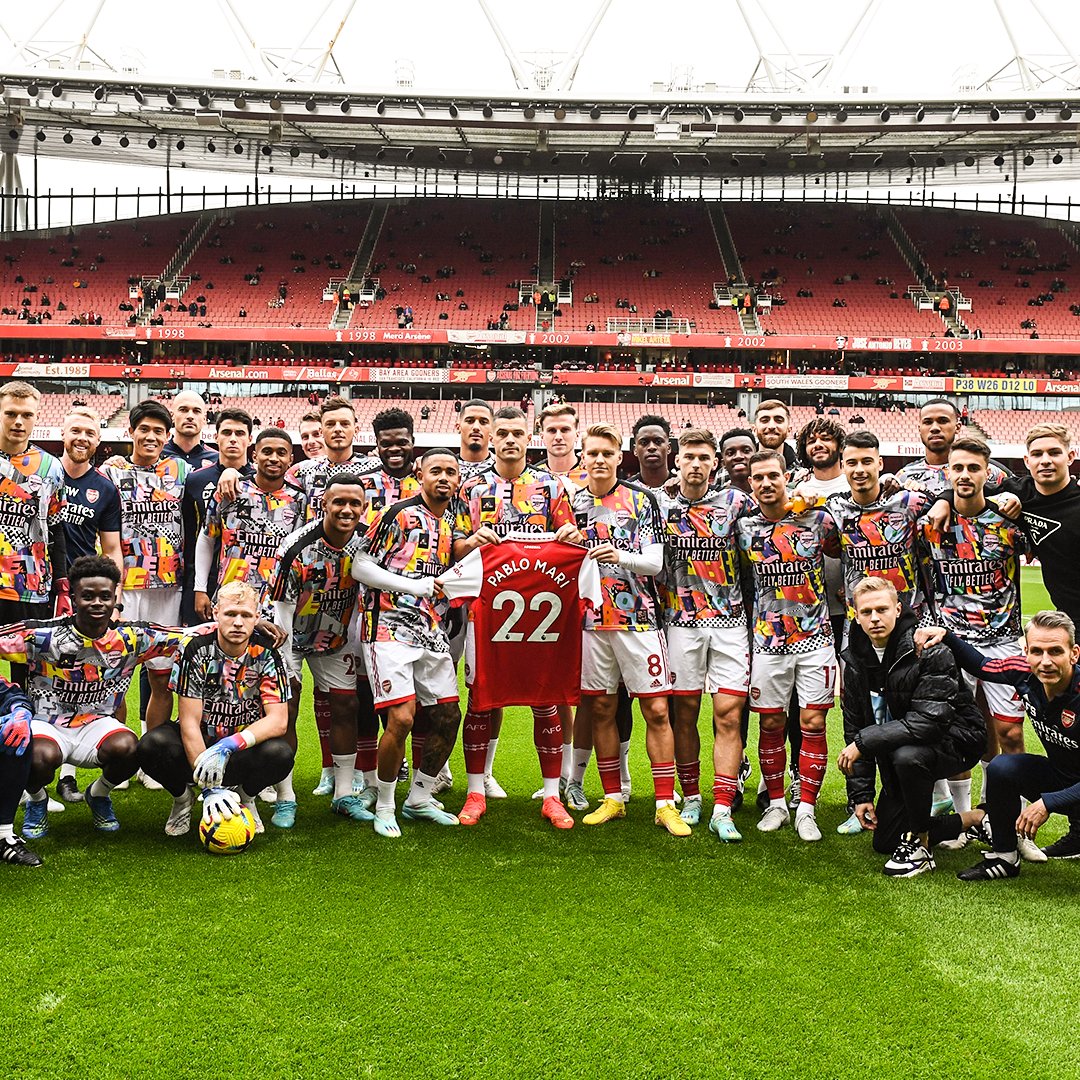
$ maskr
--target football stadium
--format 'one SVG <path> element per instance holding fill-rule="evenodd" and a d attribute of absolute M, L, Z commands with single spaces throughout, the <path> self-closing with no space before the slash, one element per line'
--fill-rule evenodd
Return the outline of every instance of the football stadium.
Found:
<path fill-rule="evenodd" d="M 529 11 L 501 0 L 374 9 L 345 0 L 299 9 L 274 0 L 201 0 L 177 10 L 51 0 L 28 12 L 0 11 L 0 889 L 14 922 L 3 952 L 4 1074 L 14 1076 L 650 1077 L 1080 1076 L 1064 1013 L 1080 855 L 1080 577 L 1072 547 L 1080 522 L 1074 427 L 1080 404 L 1080 16 L 1063 0 L 968 0 L 936 12 L 869 0 L 812 11 L 786 0 L 652 6 L 633 0 Z"/>

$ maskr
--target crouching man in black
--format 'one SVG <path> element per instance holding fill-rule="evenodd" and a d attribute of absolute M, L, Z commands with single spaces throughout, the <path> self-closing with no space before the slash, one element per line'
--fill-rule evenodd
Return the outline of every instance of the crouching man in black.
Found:
<path fill-rule="evenodd" d="M 856 584 L 851 599 L 856 615 L 843 656 L 845 662 L 842 704 L 846 745 L 837 762 L 846 777 L 849 802 L 864 827 L 873 831 L 873 850 L 890 856 L 883 869 L 888 876 L 911 877 L 934 869 L 933 844 L 958 837 L 963 829 L 981 822 L 982 811 L 931 818 L 934 781 L 964 772 L 978 761 L 986 745 L 986 724 L 957 668 L 952 652 L 943 645 L 928 646 L 918 653 L 913 638 L 918 618 L 900 606 L 895 588 L 886 580 L 870 577 Z M 875 809 L 875 768 L 880 777 L 880 791 Z"/>

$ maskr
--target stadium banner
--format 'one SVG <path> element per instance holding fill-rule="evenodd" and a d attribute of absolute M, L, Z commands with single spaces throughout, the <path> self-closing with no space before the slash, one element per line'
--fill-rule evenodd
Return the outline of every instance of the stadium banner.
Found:
<path fill-rule="evenodd" d="M 932 354 L 1000 354 L 1075 355 L 1076 339 L 965 339 L 928 336 L 921 338 L 838 335 L 791 336 L 768 334 L 640 334 L 563 331 L 482 331 L 351 327 L 342 330 L 323 327 L 227 327 L 178 324 L 155 326 L 119 327 L 52 324 L 31 326 L 16 322 L 0 324 L 0 339 L 107 341 L 122 342 L 282 342 L 320 344 L 388 344 L 409 345 L 466 344 L 519 344 L 560 347 L 700 349 L 725 350 L 925 353 Z"/>
<path fill-rule="evenodd" d="M 765 386 L 770 389 L 838 390 L 849 390 L 849 377 L 844 375 L 782 374 L 773 374 L 765 373 Z"/>
<path fill-rule="evenodd" d="M 739 379 L 738 385 L 747 388 L 744 380 L 748 377 L 740 373 L 734 373 L 694 372 L 693 377 L 693 383 L 694 387 L 711 388 L 734 388 L 737 384 L 735 379 Z"/>
<path fill-rule="evenodd" d="M 955 393 L 968 393 L 1018 394 L 1022 395 L 1039 393 L 1040 380 L 1031 378 L 987 377 L 954 377 L 953 388 Z M 1047 385 L 1044 379 L 1043 386 Z"/>
<path fill-rule="evenodd" d="M 442 383 L 448 381 L 449 369 L 445 368 L 408 368 L 394 367 L 388 368 L 378 367 L 367 369 L 360 369 L 367 373 L 367 381 L 376 382 L 405 382 Z"/>

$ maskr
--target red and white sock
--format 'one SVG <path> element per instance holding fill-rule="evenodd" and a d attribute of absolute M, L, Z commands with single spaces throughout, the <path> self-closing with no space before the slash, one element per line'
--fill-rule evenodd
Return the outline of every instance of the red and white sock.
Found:
<path fill-rule="evenodd" d="M 597 758 L 597 765 L 605 797 L 621 802 L 623 801 L 620 777 L 619 758 Z"/>
<path fill-rule="evenodd" d="M 313 697 L 315 721 L 319 740 L 322 759 L 322 768 L 327 769 L 333 767 L 333 760 L 330 748 L 330 698 L 328 692 L 313 690 Z"/>
<path fill-rule="evenodd" d="M 658 806 L 674 802 L 675 762 L 651 762 L 651 768 L 654 785 L 655 800 Z"/>
<path fill-rule="evenodd" d="M 544 797 L 557 796 L 563 756 L 562 727 L 557 708 L 553 707 L 533 707 L 534 729 L 534 744 L 538 754 L 543 783 Z"/>
<path fill-rule="evenodd" d="M 784 802 L 784 779 L 787 758 L 783 727 L 775 730 L 761 729 L 759 739 L 759 762 L 762 775 L 771 803 L 778 804 Z"/>
<path fill-rule="evenodd" d="M 826 772 L 828 756 L 826 733 L 822 731 L 814 732 L 801 727 L 802 741 L 799 756 L 800 804 L 814 806 Z"/>
<path fill-rule="evenodd" d="M 462 741 L 467 777 L 467 793 L 484 794 L 484 777 L 491 722 L 491 712 L 478 712 L 469 708 L 466 712 L 462 727 Z"/>
<path fill-rule="evenodd" d="M 738 791 L 738 781 L 736 776 L 715 775 L 713 785 L 713 792 L 714 808 L 726 808 L 730 811 L 733 805 L 734 799 Z"/>
<path fill-rule="evenodd" d="M 700 775 L 701 769 L 699 759 L 688 762 L 676 762 L 676 770 L 683 797 L 700 796 Z"/>

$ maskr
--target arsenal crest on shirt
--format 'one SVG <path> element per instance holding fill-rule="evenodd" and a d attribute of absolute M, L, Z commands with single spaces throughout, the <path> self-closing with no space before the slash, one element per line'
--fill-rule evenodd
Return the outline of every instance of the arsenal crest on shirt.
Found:
<path fill-rule="evenodd" d="M 95 488 L 88 488 L 85 493 L 86 501 L 91 504 L 96 503 L 99 497 L 99 491 Z"/>
<path fill-rule="evenodd" d="M 1076 716 L 1074 712 L 1069 710 L 1063 710 L 1061 716 L 1061 723 L 1064 728 L 1072 728 L 1076 720 Z"/>

